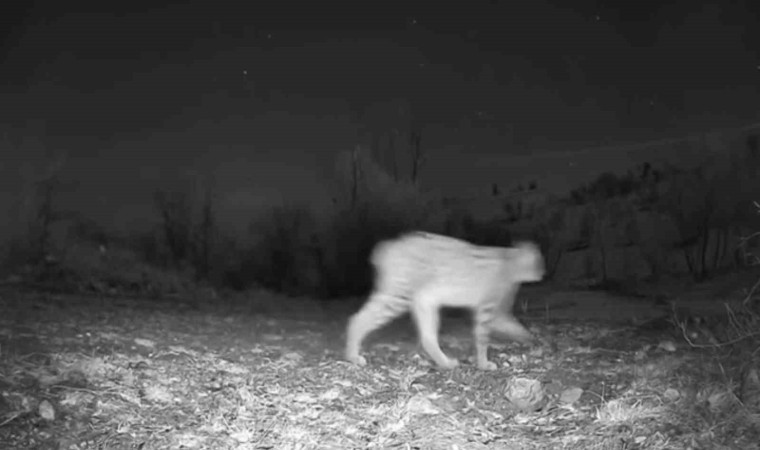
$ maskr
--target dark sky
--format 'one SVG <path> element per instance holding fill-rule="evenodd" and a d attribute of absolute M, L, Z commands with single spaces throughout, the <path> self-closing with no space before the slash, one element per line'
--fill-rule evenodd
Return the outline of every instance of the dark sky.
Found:
<path fill-rule="evenodd" d="M 35 146 L 65 151 L 71 159 L 99 157 L 104 166 L 173 168 L 217 165 L 218 160 L 248 162 L 264 191 L 280 190 L 264 174 L 287 168 L 298 177 L 319 180 L 319 170 L 330 171 L 335 154 L 396 125 L 386 116 L 401 105 L 409 111 L 404 117 L 425 129 L 425 143 L 436 156 L 425 175 L 430 183 L 450 178 L 451 167 L 461 167 L 462 154 L 492 157 L 575 150 L 590 146 L 674 136 L 716 126 L 737 126 L 758 121 L 760 98 L 760 34 L 758 2 L 678 0 L 673 2 L 588 0 L 367 1 L 75 2 L 43 1 L 0 6 L 5 27 L 0 75 L 0 123 L 10 147 L 24 150 Z M 248 177 L 225 174 L 231 185 Z M 88 160 L 69 163 L 76 166 L 100 167 Z M 483 179 L 482 167 L 464 179 Z"/>
<path fill-rule="evenodd" d="M 458 123 L 463 116 L 480 113 L 535 133 L 534 127 L 560 127 L 580 109 L 594 121 L 592 110 L 602 110 L 627 127 L 667 128 L 696 115 L 734 115 L 739 122 L 755 118 L 751 100 L 760 87 L 760 7 L 754 1 L 642 1 L 476 0 L 443 2 L 269 1 L 227 2 L 36 2 L 17 15 L 19 23 L 4 42 L 5 65 L 1 75 L 13 92 L 37 91 L 48 110 L 55 91 L 61 96 L 60 111 L 47 111 L 62 128 L 77 130 L 79 124 L 102 122 L 104 134 L 156 125 L 201 103 L 200 98 L 221 90 L 248 103 L 239 112 L 247 114 L 264 109 L 273 92 L 343 100 L 356 113 L 377 100 L 402 97 L 414 103 L 415 117 L 424 122 Z M 83 93 L 75 112 L 63 103 Z M 48 122 L 49 131 L 57 135 L 58 127 Z M 597 132 L 591 125 L 583 133 Z"/>

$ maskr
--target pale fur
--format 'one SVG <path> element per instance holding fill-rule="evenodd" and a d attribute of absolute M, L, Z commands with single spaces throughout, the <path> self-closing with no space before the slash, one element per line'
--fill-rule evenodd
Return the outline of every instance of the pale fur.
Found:
<path fill-rule="evenodd" d="M 364 306 L 349 319 L 345 356 L 347 360 L 358 365 L 366 365 L 366 359 L 360 355 L 361 343 L 367 335 L 404 313 L 411 312 L 415 321 L 422 347 L 439 367 L 449 369 L 456 367 L 459 361 L 447 357 L 440 348 L 438 339 L 440 308 L 445 307 L 469 308 L 473 313 L 476 365 L 483 370 L 493 370 L 497 366 L 486 358 L 490 332 L 494 330 L 520 342 L 530 342 L 533 336 L 512 316 L 512 308 L 520 283 L 540 281 L 545 274 L 544 261 L 538 246 L 530 242 L 521 242 L 512 247 L 491 247 L 477 246 L 455 238 L 424 232 L 412 232 L 395 239 L 377 243 L 369 259 L 375 270 L 374 289 Z"/>

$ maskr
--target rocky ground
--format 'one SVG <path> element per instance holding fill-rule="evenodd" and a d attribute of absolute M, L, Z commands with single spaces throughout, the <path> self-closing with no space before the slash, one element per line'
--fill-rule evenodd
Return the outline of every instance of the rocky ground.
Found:
<path fill-rule="evenodd" d="M 419 352 L 410 320 L 401 319 L 372 336 L 365 345 L 366 367 L 351 366 L 341 358 L 345 318 L 358 304 L 339 306 L 257 292 L 232 296 L 198 296 L 192 301 L 60 295 L 10 288 L 0 291 L 0 448 L 119 449 L 123 448 L 306 449 L 316 448 L 487 449 L 635 449 L 760 448 L 760 382 L 757 375 L 760 344 L 758 315 L 743 298 L 751 284 L 743 292 L 735 280 L 730 293 L 690 294 L 678 287 L 674 293 L 616 295 L 595 291 L 540 287 L 523 290 L 515 311 L 542 343 L 529 347 L 498 340 L 489 355 L 500 367 L 494 372 L 477 371 L 471 362 L 472 343 L 467 316 L 451 315 L 444 320 L 441 337 L 443 350 L 463 363 L 454 371 L 439 371 Z M 733 300 L 729 315 L 717 294 Z M 713 308 L 695 307 L 702 302 Z"/>

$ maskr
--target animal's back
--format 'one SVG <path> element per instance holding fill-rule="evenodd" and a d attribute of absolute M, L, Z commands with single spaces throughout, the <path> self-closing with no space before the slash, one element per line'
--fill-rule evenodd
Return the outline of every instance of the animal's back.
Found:
<path fill-rule="evenodd" d="M 392 240 L 379 243 L 374 250 L 371 259 L 376 271 L 375 290 L 384 292 L 393 296 L 413 300 L 415 294 L 424 288 L 434 285 L 453 291 L 463 288 L 471 290 L 479 279 L 485 286 L 491 278 L 507 275 L 499 272 L 503 267 L 505 249 L 496 247 L 483 247 L 474 245 L 459 239 L 423 232 L 413 232 Z"/>

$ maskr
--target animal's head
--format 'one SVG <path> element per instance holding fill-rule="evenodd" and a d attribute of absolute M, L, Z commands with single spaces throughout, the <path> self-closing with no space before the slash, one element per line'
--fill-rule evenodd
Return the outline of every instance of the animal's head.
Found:
<path fill-rule="evenodd" d="M 509 249 L 510 253 L 510 258 L 513 263 L 512 275 L 516 281 L 523 282 L 534 282 L 541 281 L 545 275 L 545 262 L 539 246 L 532 242 L 528 241 L 521 241 L 515 243 L 513 247 Z"/>

